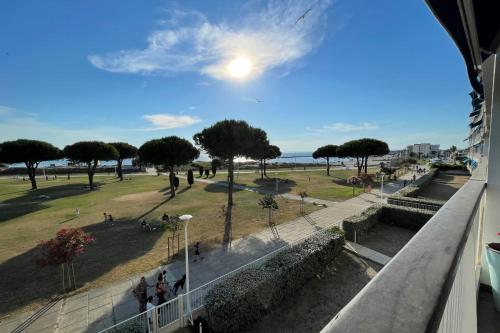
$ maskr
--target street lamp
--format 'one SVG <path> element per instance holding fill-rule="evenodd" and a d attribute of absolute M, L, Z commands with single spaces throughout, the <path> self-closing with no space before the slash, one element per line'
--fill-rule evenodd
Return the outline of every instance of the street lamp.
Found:
<path fill-rule="evenodd" d="M 184 224 L 185 234 L 185 259 L 186 281 L 186 290 L 187 300 L 186 298 L 187 304 L 186 302 L 187 308 L 187 312 L 189 315 L 189 319 L 192 323 L 191 313 L 190 298 L 189 292 L 190 292 L 189 266 L 188 249 L 188 224 L 191 219 L 192 219 L 192 215 L 183 215 L 178 218 L 182 221 L 186 223 Z"/>
<path fill-rule="evenodd" d="M 382 172 L 380 175 L 381 175 L 381 183 L 380 198 L 382 202 L 383 200 L 383 182 L 385 174 L 385 173 Z"/>

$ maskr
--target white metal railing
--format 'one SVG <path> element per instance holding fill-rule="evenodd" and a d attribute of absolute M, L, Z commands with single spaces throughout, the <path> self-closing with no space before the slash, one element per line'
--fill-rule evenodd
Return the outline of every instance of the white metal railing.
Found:
<path fill-rule="evenodd" d="M 238 273 L 251 268 L 257 268 L 279 253 L 307 239 L 322 233 L 327 232 L 327 229 L 322 229 L 312 234 L 289 243 L 250 262 L 207 283 L 192 290 L 186 294 L 181 294 L 165 303 L 156 307 L 157 311 L 151 317 L 153 322 L 157 323 L 157 325 L 150 325 L 150 331 L 155 333 L 159 330 L 171 327 L 181 327 L 185 324 L 186 318 L 189 313 L 186 300 L 190 296 L 191 313 L 204 307 L 204 299 L 208 292 L 216 285 L 222 282 L 228 278 Z M 118 332 L 118 329 L 126 325 L 134 322 L 135 318 L 142 315 L 146 318 L 146 312 L 123 321 L 99 332 L 100 333 L 105 333 Z"/>
<path fill-rule="evenodd" d="M 153 323 L 148 320 L 148 316 L 147 312 L 143 312 L 139 314 L 118 323 L 104 330 L 100 331 L 100 333 L 116 333 L 125 331 L 136 332 L 140 332 L 147 333 L 152 331 L 152 327 L 149 326 Z M 150 317 L 152 314 L 150 311 Z"/>

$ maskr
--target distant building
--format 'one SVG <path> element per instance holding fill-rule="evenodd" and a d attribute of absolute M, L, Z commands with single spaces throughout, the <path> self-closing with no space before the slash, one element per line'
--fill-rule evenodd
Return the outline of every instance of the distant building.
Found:
<path fill-rule="evenodd" d="M 408 145 L 405 151 L 407 157 L 408 156 L 412 153 L 413 153 L 418 157 L 437 157 L 439 156 L 440 148 L 439 150 L 440 145 L 438 143 L 437 145 L 429 143 L 422 143 L 418 144 Z"/>

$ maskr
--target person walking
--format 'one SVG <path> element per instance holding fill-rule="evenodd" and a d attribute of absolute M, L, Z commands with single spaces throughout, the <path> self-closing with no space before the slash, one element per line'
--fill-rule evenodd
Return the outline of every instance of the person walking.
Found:
<path fill-rule="evenodd" d="M 412 179 L 414 183 L 416 180 L 416 175 L 414 174 Z"/>
<path fill-rule="evenodd" d="M 134 297 L 138 300 L 139 304 L 139 312 L 141 313 L 145 311 L 146 311 L 146 304 L 148 299 L 147 292 L 148 285 L 144 276 L 141 278 L 139 283 L 133 291 Z"/>
<path fill-rule="evenodd" d="M 199 259 L 201 259 L 200 255 L 199 246 L 200 246 L 199 242 L 196 242 L 194 246 L 194 251 L 195 249 L 194 253 L 195 257 L 194 262 L 195 262 Z"/>
<path fill-rule="evenodd" d="M 153 303 L 152 304 L 153 298 L 153 296 L 149 296 L 147 299 L 146 308 L 147 312 L 148 324 L 148 332 L 152 332 L 153 330 L 152 325 L 153 327 L 152 318 L 152 311 L 153 311 L 155 307 Z"/>
<path fill-rule="evenodd" d="M 166 291 L 165 286 L 163 279 L 163 275 L 161 272 L 158 276 L 158 279 L 156 285 L 156 295 L 158 299 L 157 306 L 159 306 L 164 303 L 166 302 L 165 295 Z"/>

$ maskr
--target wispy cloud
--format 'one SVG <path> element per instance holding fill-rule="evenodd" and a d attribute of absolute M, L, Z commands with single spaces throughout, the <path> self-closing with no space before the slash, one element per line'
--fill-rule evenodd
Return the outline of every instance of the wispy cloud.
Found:
<path fill-rule="evenodd" d="M 0 105 L 0 116 L 5 115 L 7 115 L 11 113 L 15 110 L 14 108 L 2 105 Z"/>
<path fill-rule="evenodd" d="M 307 130 L 314 132 L 320 133 L 331 132 L 353 132 L 358 131 L 375 130 L 379 128 L 377 124 L 367 122 L 359 124 L 354 124 L 339 122 L 328 125 L 324 125 L 322 128 L 307 128 Z"/>
<path fill-rule="evenodd" d="M 191 110 L 195 110 L 198 108 L 195 106 L 189 106 L 188 109 Z"/>
<path fill-rule="evenodd" d="M 201 121 L 198 117 L 185 115 L 161 114 L 153 114 L 149 115 L 144 115 L 143 118 L 149 122 L 153 126 L 150 128 L 146 128 L 142 130 L 146 131 L 151 131 L 169 129 L 179 128 L 188 126 L 197 123 Z"/>
<path fill-rule="evenodd" d="M 198 82 L 197 85 L 200 86 L 210 86 L 214 84 L 212 82 L 204 81 L 200 81 L 202 82 Z"/>
<path fill-rule="evenodd" d="M 326 24 L 326 11 L 332 0 L 318 0 L 313 4 L 306 0 L 296 1 L 270 1 L 259 9 L 245 8 L 248 14 L 244 17 L 238 17 L 230 21 L 216 23 L 210 22 L 206 16 L 198 12 L 186 12 L 178 10 L 167 10 L 168 17 L 160 22 L 161 27 L 147 37 L 147 48 L 122 50 L 101 55 L 93 54 L 89 55 L 89 60 L 95 67 L 112 72 L 151 74 L 165 74 L 169 75 L 181 72 L 198 72 L 220 80 L 229 79 L 226 68 L 230 61 L 239 56 L 245 56 L 252 61 L 252 74 L 255 78 L 272 69 L 281 68 L 287 73 L 295 62 L 308 54 L 322 42 Z M 303 19 L 296 21 L 309 9 L 311 9 Z"/>

